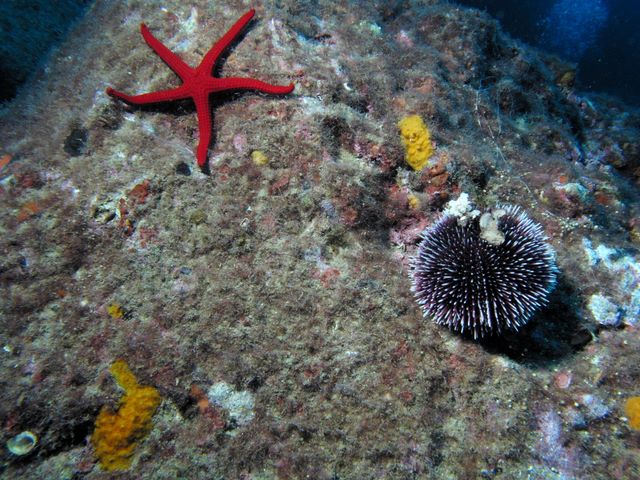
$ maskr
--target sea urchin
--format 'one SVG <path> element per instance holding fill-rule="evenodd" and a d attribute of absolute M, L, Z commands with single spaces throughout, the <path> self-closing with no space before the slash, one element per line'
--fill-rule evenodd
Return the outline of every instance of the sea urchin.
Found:
<path fill-rule="evenodd" d="M 463 216 L 445 212 L 439 221 L 422 232 L 422 239 L 416 256 L 411 264 L 412 290 L 425 316 L 433 317 L 434 321 L 457 332 L 472 334 L 475 339 L 488 335 L 500 335 L 505 330 L 517 330 L 528 322 L 537 309 L 546 303 L 549 294 L 555 285 L 557 270 L 554 253 L 541 226 L 530 218 L 518 206 L 501 206 L 481 215 L 478 211 Z"/>

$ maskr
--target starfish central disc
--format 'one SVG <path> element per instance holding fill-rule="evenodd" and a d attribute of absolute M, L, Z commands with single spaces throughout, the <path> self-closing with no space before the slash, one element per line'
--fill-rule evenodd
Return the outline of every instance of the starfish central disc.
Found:
<path fill-rule="evenodd" d="M 145 24 L 141 24 L 141 34 L 146 42 L 163 61 L 179 76 L 183 83 L 175 88 L 136 95 L 129 95 L 110 88 L 106 89 L 106 94 L 133 105 L 141 105 L 159 103 L 191 98 L 195 104 L 199 128 L 199 142 L 196 154 L 197 163 L 200 168 L 205 168 L 207 161 L 207 155 L 212 133 L 212 126 L 210 94 L 228 91 L 251 90 L 277 95 L 284 95 L 293 91 L 294 87 L 293 83 L 286 86 L 274 85 L 251 78 L 237 77 L 219 78 L 213 77 L 213 71 L 221 55 L 249 22 L 255 14 L 253 8 L 243 15 L 211 48 L 197 67 L 193 68 L 188 65 L 173 52 L 153 36 Z"/>

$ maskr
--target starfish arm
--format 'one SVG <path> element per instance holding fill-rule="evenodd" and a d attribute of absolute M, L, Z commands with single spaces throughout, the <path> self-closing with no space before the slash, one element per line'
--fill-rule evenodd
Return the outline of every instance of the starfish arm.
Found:
<path fill-rule="evenodd" d="M 173 52 L 170 50 L 155 37 L 152 34 L 146 25 L 143 22 L 140 27 L 141 33 L 146 42 L 167 65 L 184 81 L 194 75 L 194 69 L 188 65 Z"/>
<path fill-rule="evenodd" d="M 193 97 L 196 108 L 198 121 L 199 139 L 196 155 L 197 162 L 199 167 L 202 168 L 206 165 L 207 159 L 208 149 L 211 141 L 212 131 L 211 108 L 209 102 L 208 94 L 202 94 Z"/>
<path fill-rule="evenodd" d="M 246 26 L 255 14 L 255 10 L 251 9 L 246 13 L 226 32 L 224 36 L 217 41 L 207 53 L 198 68 L 210 75 L 218 58 L 221 54 L 233 41 L 239 34 L 242 29 Z"/>
<path fill-rule="evenodd" d="M 138 105 L 157 103 L 168 101 L 179 100 L 191 97 L 191 94 L 189 90 L 183 86 L 180 87 L 137 95 L 129 95 L 107 87 L 106 93 L 111 96 L 119 99 L 129 104 Z"/>
<path fill-rule="evenodd" d="M 276 95 L 284 95 L 290 93 L 294 90 L 294 84 L 292 83 L 286 86 L 274 85 L 250 78 L 226 77 L 221 79 L 217 79 L 216 86 L 212 91 L 241 90 L 253 90 Z"/>

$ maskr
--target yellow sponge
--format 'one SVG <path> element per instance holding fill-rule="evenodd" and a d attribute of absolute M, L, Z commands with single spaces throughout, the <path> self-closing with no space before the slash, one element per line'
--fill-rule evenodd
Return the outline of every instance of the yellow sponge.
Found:
<path fill-rule="evenodd" d="M 625 413 L 628 419 L 629 424 L 632 428 L 636 430 L 640 430 L 640 396 L 635 396 L 637 397 L 632 397 L 627 400 L 625 406 Z"/>
<path fill-rule="evenodd" d="M 120 401 L 118 410 L 114 412 L 107 407 L 103 407 L 96 420 L 95 429 L 91 437 L 91 443 L 102 468 L 109 471 L 116 470 L 124 470 L 129 468 L 134 451 L 138 441 L 144 438 L 150 432 L 152 425 L 151 420 L 161 400 L 160 394 L 155 388 L 148 386 L 140 386 L 131 370 L 123 360 L 118 360 L 111 366 L 110 371 L 119 385 L 126 392 Z"/>
<path fill-rule="evenodd" d="M 417 115 L 411 115 L 401 120 L 398 124 L 400 131 L 402 142 L 405 148 L 405 158 L 407 163 L 416 171 L 422 170 L 428 163 L 429 158 L 433 155 L 434 149 L 430 137 L 429 131 L 421 118 Z"/>

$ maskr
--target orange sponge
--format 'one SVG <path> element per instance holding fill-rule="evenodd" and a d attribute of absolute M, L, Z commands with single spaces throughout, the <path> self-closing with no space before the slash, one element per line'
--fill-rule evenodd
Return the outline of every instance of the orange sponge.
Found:
<path fill-rule="evenodd" d="M 149 432 L 152 426 L 151 420 L 161 400 L 159 392 L 153 387 L 139 385 L 136 378 L 127 365 L 123 360 L 118 360 L 111 366 L 110 371 L 119 385 L 125 392 L 120 401 L 118 410 L 114 413 L 109 407 L 103 407 L 96 420 L 95 427 L 91 440 L 96 455 L 102 468 L 106 470 L 124 470 L 129 468 L 137 442 L 144 438 Z"/>
<path fill-rule="evenodd" d="M 625 414 L 628 418 L 629 424 L 632 428 L 636 430 L 640 430 L 640 396 L 635 396 L 637 397 L 632 397 L 627 400 L 625 406 Z"/>

